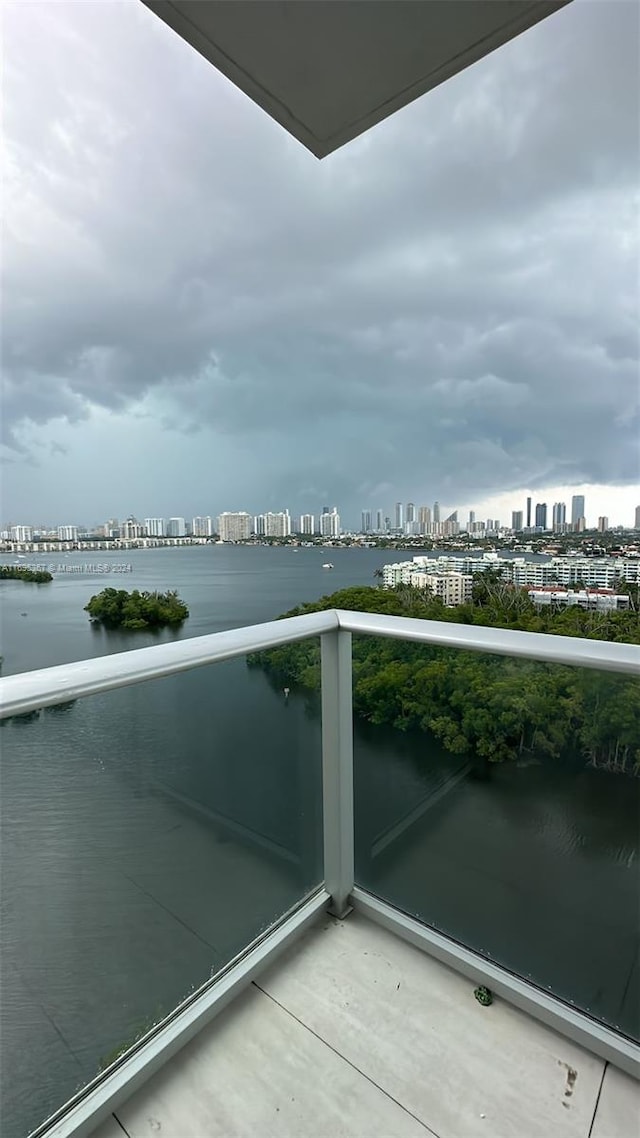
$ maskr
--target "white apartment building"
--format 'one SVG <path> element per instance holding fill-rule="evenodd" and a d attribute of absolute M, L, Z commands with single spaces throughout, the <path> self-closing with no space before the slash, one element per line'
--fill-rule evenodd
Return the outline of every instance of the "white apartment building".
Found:
<path fill-rule="evenodd" d="M 518 585 L 531 584 L 556 584 L 569 585 L 581 582 L 588 587 L 603 588 L 612 588 L 618 579 L 637 584 L 640 580 L 640 558 L 611 558 L 555 557 L 549 563 L 535 564 L 517 561 L 513 574 L 513 582 Z"/>
<path fill-rule="evenodd" d="M 387 588 L 391 588 L 399 584 L 410 584 L 412 575 L 416 570 L 416 564 L 412 561 L 383 565 L 383 585 Z"/>
<path fill-rule="evenodd" d="M 245 512 L 229 512 L 225 511 L 218 516 L 218 533 L 221 541 L 234 542 L 247 540 L 252 536 L 253 523 L 253 519 L 251 515 Z"/>
<path fill-rule="evenodd" d="M 168 520 L 166 533 L 168 537 L 182 537 L 186 536 L 186 522 L 184 517 L 173 517 Z"/>
<path fill-rule="evenodd" d="M 291 533 L 291 520 L 288 509 L 279 513 L 269 512 L 259 515 L 255 518 L 254 525 L 255 532 L 258 536 L 271 537 L 288 537 Z"/>
<path fill-rule="evenodd" d="M 59 540 L 64 541 L 72 541 L 74 542 L 78 540 L 78 527 L 71 525 L 57 526 L 57 535 Z"/>
<path fill-rule="evenodd" d="M 411 583 L 411 573 L 417 569 L 427 573 L 438 574 L 456 572 L 465 575 L 474 575 L 482 572 L 498 570 L 505 580 L 512 582 L 516 587 L 532 586 L 541 588 L 553 585 L 569 586 L 580 582 L 590 588 L 611 589 L 617 580 L 624 580 L 631 583 L 640 583 L 640 558 L 618 558 L 556 557 L 543 561 L 528 561 L 523 558 L 502 558 L 492 553 L 479 557 L 457 557 L 445 555 L 435 558 L 418 555 L 410 561 L 383 566 L 383 582 L 387 588 L 399 583 Z"/>
<path fill-rule="evenodd" d="M 123 540 L 136 540 L 145 536 L 145 527 L 134 518 L 129 518 L 120 525 L 120 538 Z"/>
<path fill-rule="evenodd" d="M 152 537 L 164 537 L 166 534 L 166 524 L 164 518 L 146 518 L 144 521 L 144 526 L 147 536 Z"/>
<path fill-rule="evenodd" d="M 299 527 L 299 533 L 308 536 L 312 536 L 316 533 L 315 522 L 315 518 L 313 514 L 302 514 L 300 518 Z"/>
<path fill-rule="evenodd" d="M 211 537 L 214 531 L 213 528 L 213 522 L 211 516 L 197 516 L 192 519 L 192 535 L 195 537 Z"/>
<path fill-rule="evenodd" d="M 470 559 L 440 558 L 429 559 L 422 557 L 418 557 L 411 560 L 383 566 L 383 587 L 391 588 L 401 583 L 419 588 L 429 588 L 435 596 L 440 597 L 445 605 L 458 605 L 471 599 L 473 580 L 471 573 L 460 571 L 461 562 Z"/>
<path fill-rule="evenodd" d="M 630 607 L 630 597 L 625 594 L 617 594 L 611 590 L 575 590 L 557 589 L 551 587 L 544 589 L 530 589 L 529 594 L 532 603 L 539 607 L 563 607 L 578 606 L 582 608 L 601 612 L 620 611 L 627 611 Z"/>
<path fill-rule="evenodd" d="M 13 525 L 8 532 L 8 539 L 19 542 L 31 542 L 33 539 L 33 527 L 26 525 Z"/>
<path fill-rule="evenodd" d="M 454 572 L 449 572 L 441 574 L 427 573 L 420 570 L 414 570 L 410 575 L 409 583 L 415 587 L 429 589 L 434 596 L 439 597 L 447 607 L 457 606 L 471 600 L 472 594 L 473 576 Z"/>
<path fill-rule="evenodd" d="M 327 512 L 323 512 L 320 518 L 320 533 L 322 537 L 329 538 L 339 538 L 340 534 L 340 517 L 336 506 L 334 506 L 332 510 Z"/>

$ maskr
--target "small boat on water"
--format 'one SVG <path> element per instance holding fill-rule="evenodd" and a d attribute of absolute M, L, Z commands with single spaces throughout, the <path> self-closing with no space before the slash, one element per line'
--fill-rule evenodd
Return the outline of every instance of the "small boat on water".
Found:
<path fill-rule="evenodd" d="M 324 563 L 322 566 L 323 569 L 326 569 L 330 570 L 334 568 L 334 565 L 331 563 Z"/>

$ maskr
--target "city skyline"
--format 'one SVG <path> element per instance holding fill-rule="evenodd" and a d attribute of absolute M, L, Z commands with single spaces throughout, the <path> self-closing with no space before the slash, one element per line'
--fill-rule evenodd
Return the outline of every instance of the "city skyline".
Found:
<path fill-rule="evenodd" d="M 501 491 L 526 486 L 537 502 L 571 499 L 550 489 L 565 483 L 601 488 L 602 502 L 589 490 L 590 521 L 630 522 L 624 488 L 638 481 L 636 180 L 640 131 L 636 83 L 638 6 L 618 2 L 614 21 L 605 5 L 571 4 L 319 164 L 222 76 L 199 62 L 143 5 L 38 3 L 5 6 L 3 320 L 4 441 L 3 514 L 15 520 L 38 514 L 86 519 L 133 511 L 148 515 L 230 507 L 317 512 L 326 501 L 339 503 L 347 525 L 357 526 L 362 510 L 440 500 L 443 511 L 506 519 L 524 504 Z M 505 120 L 515 82 L 520 95 L 516 133 Z"/>
<path fill-rule="evenodd" d="M 575 524 L 571 518 L 585 517 L 584 529 L 602 529 L 602 519 L 607 520 L 605 529 L 638 528 L 640 487 L 629 487 L 626 517 L 618 522 L 610 493 L 582 486 L 580 493 L 571 493 L 576 487 L 557 487 L 539 497 L 519 491 L 512 491 L 488 503 L 450 509 L 436 500 L 429 504 L 421 501 L 396 502 L 382 506 L 364 508 L 352 519 L 337 507 L 325 505 L 314 511 L 293 509 L 284 505 L 277 509 L 243 510 L 255 525 L 256 532 L 268 536 L 284 536 L 293 532 L 320 532 L 320 517 L 336 510 L 344 532 L 381 532 L 406 529 L 408 523 L 414 523 L 414 534 L 430 532 L 431 523 L 442 522 L 455 518 L 462 531 L 479 527 L 494 519 L 505 529 L 535 528 L 537 510 L 545 507 L 545 529 L 551 533 L 557 528 L 570 530 Z M 179 521 L 192 527 L 195 536 L 211 536 L 220 515 L 234 510 L 213 510 L 209 513 L 194 514 L 188 510 L 180 514 L 114 513 L 105 518 L 79 519 L 75 522 L 47 519 L 3 518 L 1 528 L 3 533 L 11 526 L 54 529 L 63 525 L 85 526 L 87 530 L 101 526 L 126 524 L 129 519 L 144 525 L 149 536 L 166 536 L 167 523 Z M 276 521 L 274 530 L 264 523 L 265 518 L 282 519 L 287 515 L 288 521 L 284 528 Z M 527 527 L 527 502 L 531 501 L 531 526 Z M 594 501 L 590 506 L 589 489 L 594 493 Z M 577 509 L 586 509 L 586 516 L 578 513 Z M 511 510 L 506 507 L 509 502 L 516 503 Z M 502 513 L 496 506 L 498 501 L 502 507 Z M 173 536 L 183 536 L 175 531 Z"/>

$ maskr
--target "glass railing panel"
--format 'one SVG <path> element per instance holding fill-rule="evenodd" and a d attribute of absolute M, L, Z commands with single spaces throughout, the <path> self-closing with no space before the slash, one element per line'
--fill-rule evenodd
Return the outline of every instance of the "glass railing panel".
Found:
<path fill-rule="evenodd" d="M 265 673 L 238 659 L 6 721 L 2 727 L 2 919 L 0 930 L 2 957 L 1 1116 L 3 1134 L 22 1138 L 266 929 L 322 882 L 320 735 L 318 725 L 310 732 L 306 702 L 292 691 L 288 697 Z"/>
<path fill-rule="evenodd" d="M 640 945 L 640 751 L 640 683 L 632 677 L 421 646 L 354 638 L 354 754 L 356 883 L 400 909 L 634 1039 L 640 1039 L 638 952 Z"/>

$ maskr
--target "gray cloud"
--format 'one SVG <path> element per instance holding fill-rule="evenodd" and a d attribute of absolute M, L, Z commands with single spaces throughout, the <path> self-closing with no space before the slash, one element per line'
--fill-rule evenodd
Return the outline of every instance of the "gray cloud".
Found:
<path fill-rule="evenodd" d="M 95 407 L 154 418 L 159 440 L 146 462 L 161 461 L 163 432 L 204 433 L 235 442 L 263 494 L 291 498 L 306 487 L 357 510 L 385 484 L 390 492 L 461 497 L 517 486 L 579 481 L 626 483 L 638 477 L 638 218 L 634 195 L 639 155 L 637 5 L 577 2 L 319 164 L 139 4 L 10 5 L 6 22 L 7 217 L 3 242 L 5 444 L 20 453 L 25 422 L 46 430 L 58 419 L 83 426 Z"/>

